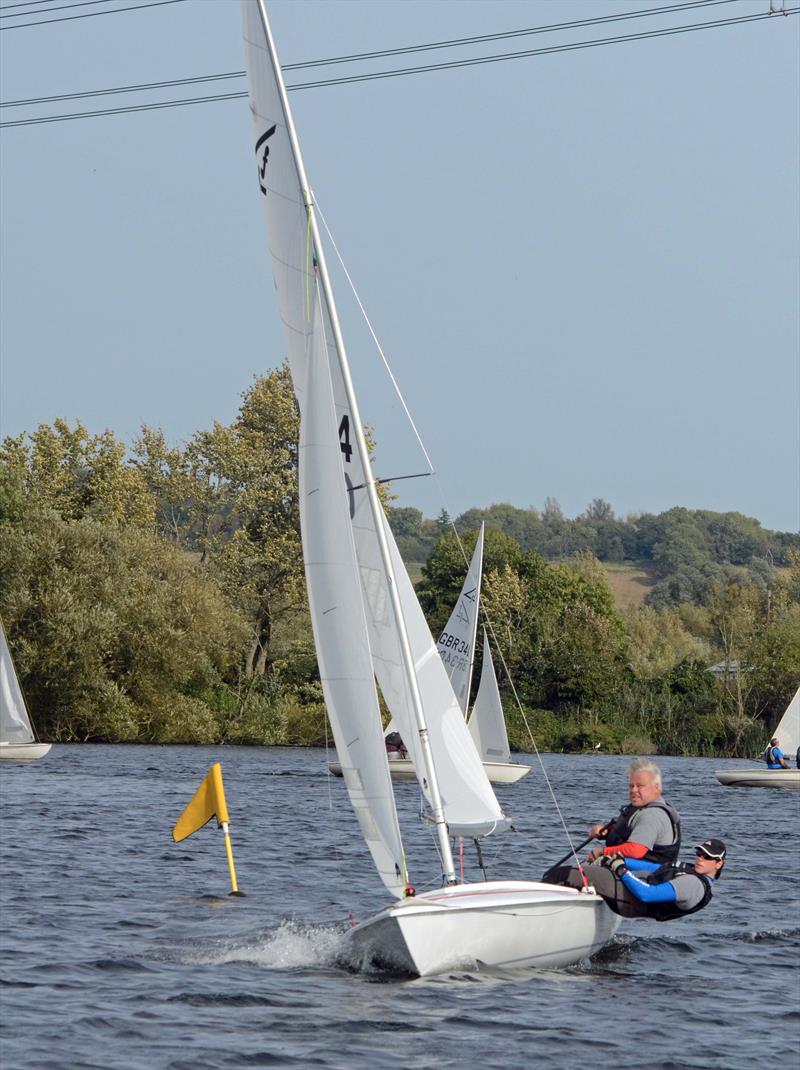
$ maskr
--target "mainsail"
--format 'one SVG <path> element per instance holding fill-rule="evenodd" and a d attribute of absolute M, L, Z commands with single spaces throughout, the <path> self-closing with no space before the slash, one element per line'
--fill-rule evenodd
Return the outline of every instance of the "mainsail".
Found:
<path fill-rule="evenodd" d="M 328 469 L 330 495 L 341 497 L 349 520 L 352 545 L 361 585 L 359 595 L 365 616 L 372 666 L 385 700 L 413 758 L 422 789 L 433 804 L 408 677 L 397 620 L 392 605 L 381 541 L 388 543 L 409 640 L 415 680 L 424 709 L 444 815 L 451 833 L 482 835 L 507 824 L 485 774 L 385 518 L 378 532 L 366 487 L 370 478 L 354 445 L 358 417 L 350 400 L 353 391 L 345 379 L 343 347 L 325 290 L 317 285 L 324 253 L 313 244 L 313 198 L 305 182 L 293 128 L 277 70 L 274 47 L 267 38 L 266 19 L 260 0 L 243 1 L 243 21 L 259 183 L 263 198 L 278 302 L 286 336 L 289 361 L 302 422 L 308 421 L 309 353 L 327 355 L 335 443 L 332 451 L 338 458 L 338 476 Z M 340 753 L 353 803 L 357 808 L 356 794 L 375 813 L 370 794 L 354 792 L 351 784 L 363 781 L 365 766 L 378 760 L 371 751 L 367 761 L 353 761 L 354 756 Z M 315 622 L 318 655 L 323 663 L 345 656 L 343 638 Z M 329 537 L 329 517 L 322 511 L 309 512 L 313 504 L 308 498 L 303 523 L 304 554 L 310 538 Z M 337 704 L 344 722 L 338 730 L 337 740 L 352 740 L 357 734 L 351 723 L 352 704 Z M 308 569 L 310 599 L 321 614 L 324 602 L 311 591 L 325 570 Z M 330 679 L 326 689 L 326 704 L 338 708 Z M 325 651 L 336 638 L 340 649 L 331 656 Z M 385 756 L 379 764 L 389 778 Z"/>
<path fill-rule="evenodd" d="M 4 630 L 0 621 L 0 742 L 8 744 L 24 744 L 34 742 L 34 735 L 24 700 L 12 661 Z"/>
<path fill-rule="evenodd" d="M 437 648 L 462 711 L 466 715 L 469 702 L 478 620 L 478 613 L 481 585 L 484 536 L 484 524 L 482 523 L 468 570 L 459 597 L 447 622 L 437 641 Z"/>

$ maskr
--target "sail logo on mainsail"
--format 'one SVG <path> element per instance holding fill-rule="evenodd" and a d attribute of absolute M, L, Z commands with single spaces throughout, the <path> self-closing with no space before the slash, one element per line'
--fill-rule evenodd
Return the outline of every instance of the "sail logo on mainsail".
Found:
<path fill-rule="evenodd" d="M 277 123 L 275 124 L 263 134 L 256 143 L 255 150 L 258 163 L 259 177 L 259 184 L 262 194 L 266 195 L 267 189 L 265 182 L 266 171 L 270 148 L 265 142 L 275 133 Z"/>

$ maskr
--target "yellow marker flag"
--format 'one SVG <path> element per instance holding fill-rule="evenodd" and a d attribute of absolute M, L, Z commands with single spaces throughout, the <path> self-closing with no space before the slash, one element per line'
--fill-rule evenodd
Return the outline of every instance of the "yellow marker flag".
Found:
<path fill-rule="evenodd" d="M 219 826 L 229 824 L 229 818 L 225 798 L 220 763 L 214 763 L 209 772 L 174 827 L 172 833 L 175 842 L 179 842 L 197 831 L 215 817 Z"/>
<path fill-rule="evenodd" d="M 244 894 L 239 891 L 235 872 L 232 849 L 229 832 L 229 817 L 225 799 L 220 763 L 214 763 L 209 772 L 174 827 L 172 833 L 175 842 L 179 842 L 197 831 L 215 817 L 219 826 L 223 830 L 232 889 L 230 894 L 240 896 Z"/>

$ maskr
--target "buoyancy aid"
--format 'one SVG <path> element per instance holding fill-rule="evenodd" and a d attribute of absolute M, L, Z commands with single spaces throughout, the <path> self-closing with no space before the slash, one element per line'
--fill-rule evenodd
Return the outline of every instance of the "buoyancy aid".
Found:
<path fill-rule="evenodd" d="M 655 845 L 643 856 L 645 860 L 663 865 L 676 862 L 680 850 L 681 836 L 680 819 L 678 814 L 672 806 L 663 800 L 659 800 L 637 807 L 631 804 L 623 807 L 618 817 L 610 826 L 605 838 L 606 846 L 614 846 L 628 842 L 631 838 L 631 823 L 633 816 L 637 811 L 648 808 L 659 808 L 666 812 L 672 826 L 674 838 L 674 843 L 667 845 Z"/>
<path fill-rule="evenodd" d="M 712 898 L 712 882 L 705 876 L 695 873 L 693 866 L 686 863 L 664 864 L 657 870 L 646 875 L 637 873 L 636 876 L 649 884 L 657 884 L 667 882 L 680 875 L 689 874 L 701 881 L 704 887 L 704 893 L 701 901 L 689 909 L 680 909 L 676 903 L 652 903 L 646 905 L 646 916 L 659 921 L 667 921 L 687 916 L 704 908 Z"/>

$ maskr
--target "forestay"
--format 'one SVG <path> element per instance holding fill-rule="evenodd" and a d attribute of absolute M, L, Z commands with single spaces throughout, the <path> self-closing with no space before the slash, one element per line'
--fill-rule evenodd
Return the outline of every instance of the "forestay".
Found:
<path fill-rule="evenodd" d="M 500 695 L 487 634 L 484 627 L 483 634 L 483 654 L 480 681 L 478 691 L 468 726 L 483 762 L 508 763 L 511 758 L 510 749 Z"/>
<path fill-rule="evenodd" d="M 263 198 L 278 301 L 286 336 L 289 361 L 302 421 L 306 416 L 305 392 L 308 386 L 308 355 L 312 350 L 312 306 L 319 300 L 316 346 L 327 355 L 334 405 L 339 457 L 338 487 L 347 486 L 346 503 L 361 581 L 373 668 L 386 702 L 412 756 L 423 789 L 430 799 L 420 744 L 375 525 L 365 489 L 366 477 L 358 452 L 351 442 L 354 425 L 328 305 L 322 290 L 316 297 L 317 255 L 311 235 L 312 200 L 291 147 L 291 120 L 284 106 L 273 61 L 274 51 L 268 44 L 257 3 L 243 3 L 243 21 L 259 183 Z M 387 523 L 383 523 L 397 575 L 398 585 L 447 823 L 452 834 L 482 835 L 507 824 L 487 779 Z M 328 538 L 328 519 L 321 513 L 314 522 L 323 525 Z M 307 515 L 304 525 L 304 546 L 311 521 Z M 356 734 L 347 728 L 343 736 L 349 740 Z M 343 766 L 351 760 L 340 754 Z"/>
<path fill-rule="evenodd" d="M 34 742 L 34 737 L 24 700 L 14 668 L 2 623 L 0 623 L 0 739 L 3 743 L 20 744 Z"/>
<path fill-rule="evenodd" d="M 482 523 L 468 570 L 459 597 L 447 623 L 437 639 L 437 647 L 462 712 L 467 713 L 474 660 L 481 584 L 484 535 L 484 524 Z"/>

